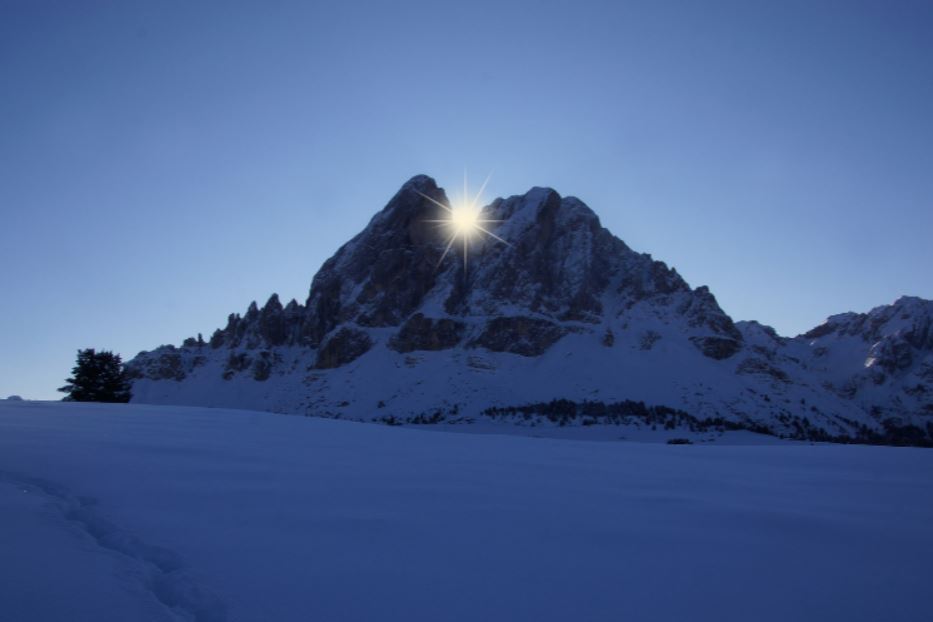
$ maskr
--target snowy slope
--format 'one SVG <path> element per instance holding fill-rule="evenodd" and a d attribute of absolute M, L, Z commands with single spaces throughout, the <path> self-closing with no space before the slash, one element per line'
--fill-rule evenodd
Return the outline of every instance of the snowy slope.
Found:
<path fill-rule="evenodd" d="M 908 419 L 915 418 L 933 420 L 933 301 L 904 296 L 891 305 L 880 306 L 865 314 L 847 313 L 831 317 L 822 325 L 795 339 L 788 349 L 801 359 L 809 372 L 833 392 L 859 403 L 864 409 L 877 412 L 879 416 L 890 416 Z"/>
<path fill-rule="evenodd" d="M 167 346 L 138 355 L 131 363 L 135 402 L 248 408 L 364 420 L 392 418 L 404 421 L 442 411 L 446 420 L 477 420 L 487 408 L 560 400 L 613 402 L 632 400 L 684 411 L 699 419 L 722 418 L 739 425 L 797 438 L 848 437 L 879 441 L 933 442 L 931 302 L 913 299 L 871 312 L 897 316 L 874 326 L 874 333 L 834 341 L 832 357 L 821 359 L 827 337 L 787 339 L 754 322 L 733 323 L 705 287 L 691 288 L 672 268 L 632 249 L 602 227 L 596 214 L 580 201 L 543 187 L 490 204 L 483 215 L 498 222 L 493 232 L 508 244 L 484 236 L 472 242 L 467 269 L 456 252 L 444 258 L 444 236 L 433 223 L 446 196 L 430 177 L 418 176 L 407 182 L 370 224 L 329 259 L 314 278 L 306 304 L 293 301 L 283 307 L 275 294 L 262 308 L 253 303 L 244 316 L 235 314 L 206 342 L 189 338 L 182 347 Z M 863 370 L 868 358 L 886 362 L 900 356 L 882 388 L 853 390 L 851 384 L 866 385 Z M 904 347 L 914 354 L 909 366 L 903 367 Z M 892 392 L 906 397 L 891 409 Z M 911 339 L 898 337 L 915 324 Z"/>
<path fill-rule="evenodd" d="M 489 435 L 451 434 L 255 412 L 159 406 L 0 402 L 0 619 L 30 622 L 53 620 L 177 620 L 256 622 L 302 620 L 638 620 L 913 621 L 927 618 L 933 554 L 933 452 L 920 449 L 853 446 L 671 446 L 662 444 L 598 443 Z"/>

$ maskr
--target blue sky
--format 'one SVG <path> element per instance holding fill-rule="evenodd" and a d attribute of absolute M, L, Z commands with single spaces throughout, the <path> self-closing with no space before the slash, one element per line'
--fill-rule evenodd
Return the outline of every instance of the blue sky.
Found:
<path fill-rule="evenodd" d="M 537 184 L 580 197 L 630 246 L 673 265 L 694 286 L 706 284 L 735 319 L 758 319 L 789 335 L 808 329 L 835 312 L 867 310 L 906 294 L 933 297 L 933 2 L 440 2 L 318 3 L 57 2 L 0 0 L 0 285 L 4 301 L 0 333 L 0 393 L 53 399 L 81 347 L 111 348 L 125 356 L 221 326 L 227 315 L 273 293 L 303 301 L 319 265 L 370 219 L 409 176 L 425 172 L 452 189 L 467 168 L 477 179 L 493 171 L 486 197 L 521 193 Z"/>

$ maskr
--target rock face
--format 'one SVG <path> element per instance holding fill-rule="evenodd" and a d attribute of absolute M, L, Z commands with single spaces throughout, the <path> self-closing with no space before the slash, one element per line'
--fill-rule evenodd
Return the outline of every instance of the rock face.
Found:
<path fill-rule="evenodd" d="M 742 345 L 740 340 L 722 337 L 708 337 L 691 337 L 691 342 L 706 356 L 713 359 L 718 360 L 726 359 L 732 356 L 741 349 Z"/>
<path fill-rule="evenodd" d="M 180 381 L 185 379 L 190 368 L 200 363 L 197 358 L 185 357 L 184 353 L 190 350 L 192 346 L 181 349 L 177 349 L 172 346 L 164 346 L 156 350 L 148 353 L 143 357 L 136 357 L 133 364 L 128 366 L 128 373 L 131 379 L 148 378 L 158 380 L 171 380 Z"/>
<path fill-rule="evenodd" d="M 484 348 L 496 352 L 508 352 L 528 357 L 540 356 L 566 333 L 567 329 L 548 320 L 520 316 L 518 317 L 500 317 L 491 319 L 486 325 L 481 333 L 470 345 Z"/>
<path fill-rule="evenodd" d="M 355 360 L 367 352 L 372 346 L 372 341 L 366 332 L 348 327 L 342 327 L 326 340 L 318 350 L 315 368 L 320 369 L 331 369 L 345 365 Z"/>
<path fill-rule="evenodd" d="M 795 339 L 782 338 L 769 328 L 753 322 L 734 323 L 706 287 L 691 288 L 673 268 L 631 249 L 602 226 L 596 214 L 579 200 L 543 187 L 493 202 L 483 209 L 495 235 L 471 238 L 466 265 L 460 251 L 445 255 L 445 234 L 434 221 L 442 217 L 447 195 L 430 177 L 416 176 L 407 182 L 361 233 L 339 248 L 314 277 L 304 305 L 294 300 L 283 306 L 275 294 L 260 308 L 254 301 L 243 315 L 231 314 L 206 344 L 200 338 L 142 353 L 129 363 L 137 401 L 224 405 L 358 418 L 425 413 L 441 404 L 469 413 L 488 407 L 561 398 L 639 400 L 679 408 L 694 415 L 749 422 L 779 431 L 803 424 L 836 436 L 864 426 L 881 430 L 885 418 L 922 426 L 933 409 L 930 302 L 907 298 L 865 314 L 844 314 Z"/>
<path fill-rule="evenodd" d="M 464 323 L 448 318 L 431 319 L 420 313 L 415 313 L 402 326 L 398 332 L 389 342 L 389 347 L 399 352 L 410 352 L 420 350 L 443 350 L 452 348 L 459 344 L 464 334 L 466 327 Z"/>

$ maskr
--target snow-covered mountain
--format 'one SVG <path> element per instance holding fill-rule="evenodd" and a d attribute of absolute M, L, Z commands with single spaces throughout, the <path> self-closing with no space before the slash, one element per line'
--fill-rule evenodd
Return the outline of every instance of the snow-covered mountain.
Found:
<path fill-rule="evenodd" d="M 544 187 L 494 202 L 483 210 L 503 243 L 486 236 L 472 240 L 467 265 L 457 252 L 444 256 L 445 240 L 433 222 L 447 198 L 431 177 L 417 176 L 408 181 L 363 231 L 339 249 L 315 276 L 305 305 L 292 300 L 284 307 L 275 294 L 260 308 L 254 301 L 244 315 L 235 314 L 207 341 L 189 338 L 181 347 L 165 346 L 138 355 L 129 364 L 136 402 L 250 408 L 323 416 L 399 422 L 502 420 L 526 426 L 549 422 L 572 426 L 605 424 L 657 425 L 701 431 L 737 427 L 800 438 L 857 438 L 879 442 L 928 442 L 933 436 L 933 302 L 908 297 L 865 314 L 842 314 L 801 336 L 788 339 L 755 322 L 733 322 L 706 287 L 691 288 L 671 267 L 633 250 L 600 225 L 597 215 L 579 200 Z"/>
<path fill-rule="evenodd" d="M 799 358 L 807 373 L 817 378 L 826 389 L 856 404 L 875 418 L 893 418 L 906 421 L 914 420 L 930 432 L 929 422 L 933 422 L 933 301 L 904 296 L 891 305 L 880 306 L 867 313 L 847 313 L 833 316 L 824 323 L 791 341 L 787 350 L 790 356 Z"/>

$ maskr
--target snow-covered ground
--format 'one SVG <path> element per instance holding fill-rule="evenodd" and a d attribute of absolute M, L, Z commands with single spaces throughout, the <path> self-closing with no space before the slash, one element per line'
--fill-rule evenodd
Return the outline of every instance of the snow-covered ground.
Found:
<path fill-rule="evenodd" d="M 0 619 L 21 622 L 40 620 L 195 620 L 199 621 L 348 620 L 738 620 L 929 620 L 933 557 L 933 449 L 788 444 L 673 446 L 655 443 L 575 441 L 489 434 L 455 434 L 267 413 L 159 406 L 0 402 Z"/>

